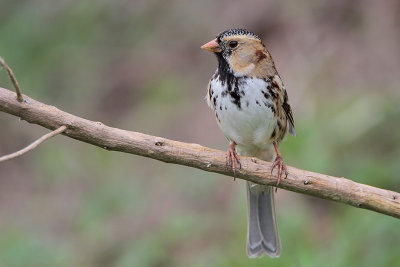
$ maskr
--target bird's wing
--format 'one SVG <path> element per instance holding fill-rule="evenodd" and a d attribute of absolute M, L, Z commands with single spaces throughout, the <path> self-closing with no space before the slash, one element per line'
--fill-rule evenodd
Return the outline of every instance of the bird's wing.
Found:
<path fill-rule="evenodd" d="M 293 114 L 291 108 L 291 107 L 288 102 L 288 97 L 287 93 L 285 89 L 283 89 L 283 102 L 282 106 L 285 112 L 286 118 L 288 119 L 289 129 L 290 134 L 291 134 L 294 136 L 296 136 L 296 131 L 295 131 Z"/>
<path fill-rule="evenodd" d="M 279 100 L 277 103 L 279 106 L 281 102 L 282 103 L 282 107 L 285 113 L 286 118 L 288 122 L 289 129 L 289 133 L 293 135 L 294 136 L 296 136 L 296 132 L 294 126 L 294 120 L 292 111 L 290 106 L 288 102 L 288 95 L 281 80 L 281 79 L 277 73 L 276 75 L 271 78 L 271 83 L 272 87 L 278 89 L 280 96 Z"/>

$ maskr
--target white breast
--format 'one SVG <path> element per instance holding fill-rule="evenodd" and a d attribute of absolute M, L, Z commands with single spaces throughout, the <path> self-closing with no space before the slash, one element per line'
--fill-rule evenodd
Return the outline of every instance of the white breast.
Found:
<path fill-rule="evenodd" d="M 240 146 L 244 146 L 249 147 L 253 146 L 262 149 L 270 148 L 271 143 L 270 138 L 276 126 L 277 121 L 272 109 L 276 110 L 275 103 L 271 100 L 271 96 L 265 98 L 265 94 L 268 94 L 267 86 L 268 84 L 265 80 L 256 78 L 245 78 L 240 82 L 236 89 L 236 94 L 231 95 L 227 91 L 227 83 L 223 83 L 217 78 L 213 78 L 210 83 L 210 92 L 207 98 L 209 106 L 213 109 L 216 115 L 218 124 L 220 128 L 228 139 L 235 142 Z M 235 90 L 233 85 L 231 91 Z"/>

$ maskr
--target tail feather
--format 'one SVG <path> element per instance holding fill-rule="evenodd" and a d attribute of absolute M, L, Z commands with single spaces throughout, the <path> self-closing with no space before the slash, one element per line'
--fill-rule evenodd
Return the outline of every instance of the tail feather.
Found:
<path fill-rule="evenodd" d="M 247 254 L 249 258 L 261 257 L 265 253 L 272 257 L 279 257 L 281 252 L 281 245 L 275 217 L 274 198 L 274 192 L 272 187 L 254 184 L 247 181 L 248 221 L 247 250 Z"/>

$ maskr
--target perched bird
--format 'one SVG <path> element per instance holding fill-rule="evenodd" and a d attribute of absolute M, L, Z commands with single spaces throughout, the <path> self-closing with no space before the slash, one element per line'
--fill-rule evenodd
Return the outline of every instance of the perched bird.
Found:
<path fill-rule="evenodd" d="M 243 29 L 231 29 L 220 33 L 216 38 L 200 47 L 214 53 L 218 61 L 218 67 L 208 84 L 207 99 L 208 104 L 214 112 L 218 125 L 230 143 L 227 155 L 227 163 L 234 171 L 241 167 L 239 155 L 250 156 L 269 161 L 274 161 L 271 173 L 276 168 L 278 172 L 278 185 L 284 172 L 287 176 L 287 169 L 279 152 L 278 146 L 288 132 L 295 136 L 294 121 L 291 108 L 288 102 L 288 96 L 269 52 L 259 37 L 250 31 Z M 250 258 L 261 257 L 265 253 L 272 257 L 279 257 L 281 252 L 281 245 L 275 217 L 274 198 L 274 191 L 271 187 L 247 182 L 248 219 L 247 254 Z"/>

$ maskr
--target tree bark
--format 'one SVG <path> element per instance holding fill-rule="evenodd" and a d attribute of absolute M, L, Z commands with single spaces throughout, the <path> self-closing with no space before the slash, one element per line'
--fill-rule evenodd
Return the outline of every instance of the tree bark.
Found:
<path fill-rule="evenodd" d="M 0 111 L 14 115 L 30 123 L 37 124 L 46 128 L 53 130 L 65 125 L 67 129 L 61 134 L 109 150 L 129 153 L 151 158 L 165 162 L 188 166 L 211 172 L 232 176 L 232 170 L 226 166 L 225 152 L 209 148 L 196 144 L 185 143 L 125 130 L 109 127 L 100 122 L 95 122 L 78 117 L 60 110 L 53 106 L 47 105 L 23 95 L 24 102 L 18 102 L 15 92 L 0 87 Z M 335 177 L 294 168 L 289 166 L 287 179 L 282 179 L 278 187 L 292 191 L 348 204 L 360 208 L 371 210 L 398 218 L 400 218 L 400 194 L 396 192 L 382 189 L 354 182 L 348 179 Z M 276 174 L 270 175 L 272 164 L 255 158 L 241 157 L 242 168 L 236 171 L 235 177 L 256 183 L 275 186 L 277 179 Z"/>

